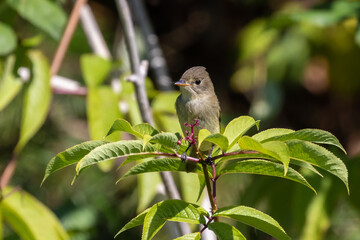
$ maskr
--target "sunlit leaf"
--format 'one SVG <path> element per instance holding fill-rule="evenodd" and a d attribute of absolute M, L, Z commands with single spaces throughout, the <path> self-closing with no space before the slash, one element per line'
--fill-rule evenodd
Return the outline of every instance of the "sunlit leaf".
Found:
<path fill-rule="evenodd" d="M 148 212 L 149 212 L 150 208 L 145 210 L 144 211 L 128 222 L 115 236 L 115 238 L 120 234 L 125 231 L 129 229 L 134 228 L 134 227 L 142 225 L 144 222 L 145 217 Z"/>
<path fill-rule="evenodd" d="M 121 141 L 113 142 L 102 145 L 96 148 L 89 153 L 81 159 L 78 163 L 76 167 L 77 175 L 84 169 L 92 165 L 108 160 L 123 156 L 127 156 L 135 154 L 141 153 L 143 149 L 143 145 L 141 140 L 123 140 Z M 157 150 L 149 144 L 145 148 L 145 152 L 154 152 Z"/>
<path fill-rule="evenodd" d="M 176 135 L 173 133 L 167 132 L 163 132 L 158 134 L 157 134 L 152 137 L 150 141 L 153 143 L 158 143 L 162 145 L 163 146 L 169 147 L 171 149 L 175 149 L 175 150 L 179 148 L 179 147 L 177 144 L 178 139 Z"/>
<path fill-rule="evenodd" d="M 76 163 L 79 161 L 91 151 L 97 147 L 109 143 L 105 141 L 88 141 L 74 146 L 58 154 L 54 157 L 51 159 L 46 168 L 45 175 L 42 181 L 42 184 L 48 177 L 48 176 L 57 171 L 63 168 Z"/>
<path fill-rule="evenodd" d="M 280 161 L 283 163 L 284 167 L 284 175 L 286 175 L 290 160 L 290 154 L 289 149 L 286 144 L 286 143 L 279 141 L 273 141 L 269 142 L 263 143 L 263 145 L 266 149 L 270 149 L 273 153 L 274 152 L 280 157 Z"/>
<path fill-rule="evenodd" d="M 16 35 L 12 28 L 8 25 L 1 22 L 0 23 L 0 47 L 1 45 L 0 52 L 0 56 L 2 55 L 6 55 L 13 51 L 16 48 L 17 44 L 17 40 Z"/>
<path fill-rule="evenodd" d="M 179 92 L 175 91 L 170 91 L 172 92 L 162 92 L 156 95 L 152 102 L 152 107 L 153 111 L 157 112 L 161 112 L 163 115 L 165 111 L 166 112 L 175 114 L 176 113 L 175 106 L 175 102 L 177 97 L 179 96 Z"/>
<path fill-rule="evenodd" d="M 192 233 L 184 235 L 173 240 L 199 240 L 201 239 L 201 235 L 200 232 L 195 232 L 197 233 Z"/>
<path fill-rule="evenodd" d="M 312 190 L 316 193 L 315 189 L 310 185 L 302 175 L 295 170 L 289 167 L 286 175 L 284 175 L 284 165 L 264 160 L 245 160 L 243 161 L 238 161 L 234 163 L 228 165 L 218 171 L 217 176 L 219 177 L 225 174 L 234 173 L 243 173 L 263 175 L 283 178 L 286 179 L 297 182 L 304 185 Z"/>
<path fill-rule="evenodd" d="M 118 119 L 116 120 L 115 120 L 109 131 L 106 136 L 107 136 L 117 131 L 121 131 L 129 133 L 137 137 L 142 138 L 143 135 L 133 129 L 133 128 L 129 122 L 123 119 Z"/>
<path fill-rule="evenodd" d="M 231 207 L 226 207 L 218 209 L 213 216 L 218 216 L 230 218 L 251 226 L 260 230 L 280 240 L 286 240 L 290 239 L 290 238 L 279 224 L 278 222 L 268 215 L 256 209 L 244 206 L 229 206 Z"/>
<path fill-rule="evenodd" d="M 25 191 L 9 187 L 6 187 L 2 193 L 4 197 L 1 202 L 0 207 L 3 218 L 8 224 L 18 235 L 21 239 L 36 240 L 46 240 L 51 239 L 58 240 L 69 239 L 69 237 L 56 216 L 43 204 Z"/>
<path fill-rule="evenodd" d="M 281 161 L 281 160 L 280 156 L 276 153 L 270 150 L 257 141 L 252 138 L 247 136 L 244 136 L 240 138 L 238 143 L 240 147 L 241 150 L 246 150 L 257 151 L 257 152 L 265 154 L 272 157 L 277 160 Z"/>
<path fill-rule="evenodd" d="M 272 128 L 260 132 L 252 136 L 252 138 L 260 142 L 263 142 L 268 139 L 274 137 L 281 136 L 286 134 L 293 133 L 294 131 L 294 130 L 282 128 Z"/>
<path fill-rule="evenodd" d="M 220 222 L 213 222 L 208 225 L 209 229 L 213 231 L 216 235 L 219 240 L 246 240 L 246 239 L 239 230 L 232 226 L 226 223 Z"/>
<path fill-rule="evenodd" d="M 201 174 L 190 174 L 186 172 L 179 172 L 180 183 L 181 189 L 181 195 L 183 200 L 189 202 L 197 203 L 199 200 L 201 196 L 202 190 L 203 190 L 205 185 L 204 176 Z M 195 193 L 199 193 L 200 194 L 195 194 Z"/>
<path fill-rule="evenodd" d="M 203 215 L 207 215 L 206 210 L 197 205 L 185 202 L 181 200 L 166 200 L 161 202 L 154 205 L 149 211 L 146 215 L 144 222 L 143 232 L 142 237 L 143 240 L 147 240 L 152 239 L 159 230 L 160 230 L 167 220 L 171 221 L 192 223 L 193 224 L 204 224 L 205 222 Z"/>
<path fill-rule="evenodd" d="M 167 158 L 161 158 L 159 159 L 151 160 L 140 163 L 133 167 L 119 179 L 119 181 L 129 176 L 131 176 L 139 174 L 151 172 L 172 171 L 178 171 L 187 172 L 186 166 L 187 165 L 180 160 L 181 159 Z M 198 173 L 202 173 L 202 168 L 198 165 L 197 165 L 193 172 Z"/>
<path fill-rule="evenodd" d="M 25 90 L 24 102 L 23 107 L 20 134 L 20 138 L 16 146 L 15 151 L 17 153 L 19 153 L 29 140 L 38 130 L 42 125 L 46 119 L 50 104 L 52 94 L 50 84 L 50 69 L 46 57 L 39 51 L 29 51 L 28 55 L 32 64 L 32 77 L 29 84 Z"/>
<path fill-rule="evenodd" d="M 3 73 L 0 80 L 0 111 L 8 105 L 11 101 L 18 93 L 21 89 L 23 83 L 22 82 L 20 78 L 16 78 L 13 74 L 13 70 L 15 62 L 15 56 L 11 54 L 6 60 Z"/>
<path fill-rule="evenodd" d="M 214 144 L 220 147 L 223 152 L 226 152 L 229 145 L 229 142 L 227 138 L 223 135 L 219 133 L 211 134 L 210 133 L 207 129 L 202 129 L 199 131 L 198 138 L 200 148 L 201 150 L 204 142 L 209 142 Z"/>
<path fill-rule="evenodd" d="M 303 129 L 295 132 L 280 136 L 274 136 L 263 141 L 263 142 L 272 141 L 276 140 L 277 141 L 300 140 L 312 142 L 319 144 L 323 144 L 335 146 L 342 150 L 345 154 L 346 152 L 345 150 L 338 140 L 334 135 L 326 131 L 317 129 Z"/>
<path fill-rule="evenodd" d="M 117 105 L 117 98 L 115 94 L 111 88 L 106 86 L 101 87 L 94 87 L 88 89 L 87 102 L 87 112 L 89 128 L 90 135 L 91 139 L 96 140 L 102 140 L 112 125 L 115 120 L 122 116 Z M 107 140 L 116 141 L 121 137 L 119 132 L 116 134 L 112 134 L 106 138 Z M 106 111 L 103 110 L 106 109 Z"/>
<path fill-rule="evenodd" d="M 223 134 L 228 139 L 229 143 L 229 149 L 236 144 L 236 143 L 240 137 L 244 135 L 247 131 L 256 125 L 258 127 L 259 122 L 254 120 L 252 117 L 246 116 L 240 116 L 240 117 L 233 119 L 226 127 Z"/>
<path fill-rule="evenodd" d="M 137 212 L 143 211 L 145 208 L 149 207 L 150 203 L 154 200 L 154 198 L 159 191 L 159 184 L 161 184 L 161 179 L 159 173 L 155 172 L 153 173 L 149 173 L 141 174 L 137 176 L 138 192 L 138 197 Z"/>
<path fill-rule="evenodd" d="M 286 142 L 289 148 L 291 157 L 297 160 L 306 162 L 319 167 L 333 174 L 339 178 L 343 181 L 349 193 L 348 178 L 348 172 L 346 167 L 344 163 L 337 157 L 332 153 L 326 149 L 320 146 L 313 143 L 297 140 L 291 140 Z"/>
<path fill-rule="evenodd" d="M 141 134 L 141 135 L 145 135 L 146 134 L 152 136 L 153 136 L 158 133 L 159 133 L 154 127 L 147 123 L 140 123 L 142 124 L 138 124 L 134 126 L 133 125 L 133 130 Z"/>
<path fill-rule="evenodd" d="M 108 76 L 110 71 L 112 67 L 112 65 L 110 61 L 99 56 L 94 54 L 83 54 L 81 57 L 80 64 L 81 62 L 81 68 L 84 79 L 87 86 L 91 88 L 94 87 L 101 85 Z"/>
<path fill-rule="evenodd" d="M 14 0 L 6 0 L 7 4 L 17 11 L 20 16 L 47 33 L 55 39 L 58 40 L 61 36 L 66 23 L 66 16 L 62 8 L 53 2 L 48 0 L 28 0 L 24 1 Z"/>

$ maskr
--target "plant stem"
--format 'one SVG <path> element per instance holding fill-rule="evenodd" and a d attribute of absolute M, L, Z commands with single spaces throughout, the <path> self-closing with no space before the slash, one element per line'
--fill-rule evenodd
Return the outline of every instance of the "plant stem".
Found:
<path fill-rule="evenodd" d="M 147 49 L 147 53 L 149 60 L 150 68 L 153 70 L 155 83 L 159 90 L 166 91 L 173 90 L 174 86 L 169 74 L 165 58 L 164 58 L 162 49 L 160 47 L 158 38 L 154 32 L 149 18 L 145 8 L 143 0 L 132 0 L 128 2 L 133 9 L 134 16 L 136 19 L 143 36 Z"/>
<path fill-rule="evenodd" d="M 211 208 L 212 215 L 214 213 L 217 209 L 216 202 L 215 204 L 213 194 L 212 192 L 211 185 L 210 181 L 211 179 L 208 172 L 207 167 L 207 165 L 204 161 L 201 163 L 205 179 L 206 186 L 207 188 L 208 195 L 210 202 L 212 210 Z"/>
<path fill-rule="evenodd" d="M 52 62 L 50 71 L 52 76 L 56 75 L 58 72 L 66 52 L 69 44 L 74 32 L 78 22 L 80 14 L 80 11 L 82 7 L 87 1 L 88 0 L 77 0 L 72 11 L 67 25 L 59 45 Z"/>
<path fill-rule="evenodd" d="M 1 191 L 7 186 L 11 179 L 13 175 L 17 165 L 17 157 L 13 152 L 13 154 L 9 162 L 6 166 L 4 171 L 1 176 L 0 181 L 0 189 Z"/>
<path fill-rule="evenodd" d="M 152 116 L 150 107 L 145 88 L 145 80 L 146 72 L 141 67 L 140 60 L 136 44 L 135 33 L 130 12 L 129 7 L 126 0 L 117 0 L 116 3 L 118 10 L 125 37 L 126 46 L 130 60 L 131 70 L 133 75 L 131 79 L 134 85 L 136 94 L 137 102 L 140 109 L 141 114 L 143 121 L 148 123 L 154 125 L 153 117 Z M 160 174 L 165 187 L 169 197 L 173 199 L 180 199 L 180 195 L 177 189 L 171 173 L 167 172 L 161 172 Z M 182 223 L 178 224 L 181 235 L 187 234 L 191 232 L 188 224 Z"/>

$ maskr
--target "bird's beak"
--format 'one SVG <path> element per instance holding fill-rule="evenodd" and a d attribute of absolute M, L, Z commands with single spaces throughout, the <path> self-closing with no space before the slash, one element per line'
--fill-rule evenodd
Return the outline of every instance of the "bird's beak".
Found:
<path fill-rule="evenodd" d="M 174 84 L 181 87 L 187 86 L 191 85 L 190 84 L 186 82 L 182 79 L 181 79 Z"/>

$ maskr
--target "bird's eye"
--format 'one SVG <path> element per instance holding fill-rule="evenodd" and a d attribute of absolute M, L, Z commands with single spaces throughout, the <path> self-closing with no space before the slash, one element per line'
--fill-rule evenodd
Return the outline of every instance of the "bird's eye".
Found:
<path fill-rule="evenodd" d="M 201 82 L 201 80 L 197 80 L 195 81 L 196 85 L 199 85 Z"/>

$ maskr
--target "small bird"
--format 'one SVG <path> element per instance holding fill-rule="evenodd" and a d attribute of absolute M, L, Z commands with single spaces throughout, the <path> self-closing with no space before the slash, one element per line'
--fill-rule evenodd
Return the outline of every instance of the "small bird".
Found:
<path fill-rule="evenodd" d="M 194 133 L 196 137 L 200 129 L 206 129 L 213 133 L 220 133 L 220 108 L 218 99 L 215 93 L 213 84 L 205 67 L 200 66 L 196 66 L 187 70 L 178 81 L 174 84 L 180 87 L 181 94 L 178 97 L 175 104 L 176 106 L 176 110 L 183 133 L 186 137 L 185 131 L 188 130 L 184 124 L 186 122 L 190 124 L 192 122 L 196 119 L 200 119 L 200 127 L 194 127 Z M 210 155 L 213 147 L 211 143 L 202 145 L 200 152 Z M 190 155 L 192 157 L 198 157 L 194 148 L 192 148 Z"/>

